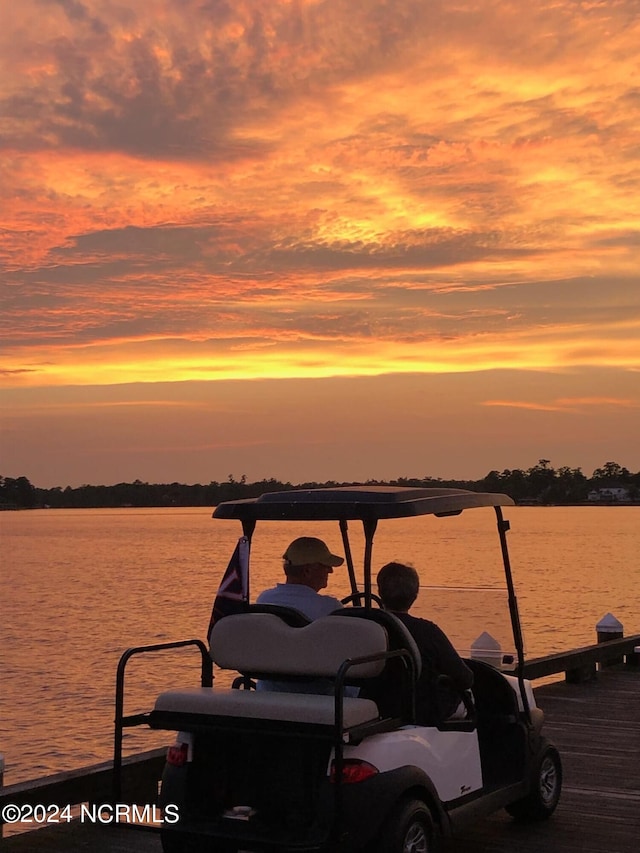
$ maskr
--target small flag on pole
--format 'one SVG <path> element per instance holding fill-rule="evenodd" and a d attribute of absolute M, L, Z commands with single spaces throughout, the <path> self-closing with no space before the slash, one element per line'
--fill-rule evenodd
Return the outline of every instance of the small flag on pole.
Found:
<path fill-rule="evenodd" d="M 239 539 L 219 587 L 214 601 L 207 634 L 209 639 L 214 623 L 225 616 L 244 612 L 248 603 L 249 585 L 249 540 L 245 535 Z"/>

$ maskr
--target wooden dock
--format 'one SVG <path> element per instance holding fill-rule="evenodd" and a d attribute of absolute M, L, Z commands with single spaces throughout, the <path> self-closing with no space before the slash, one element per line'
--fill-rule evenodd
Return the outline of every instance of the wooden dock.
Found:
<path fill-rule="evenodd" d="M 599 671 L 596 679 L 580 683 L 560 681 L 536 688 L 537 701 L 546 714 L 546 734 L 560 749 L 564 767 L 563 793 L 557 811 L 549 821 L 539 824 L 518 824 L 503 812 L 477 823 L 462 835 L 442 843 L 442 853 L 576 853 L 636 853 L 640 843 L 640 669 L 636 666 L 617 666 Z M 5 838 L 2 853 L 162 853 L 158 833 L 123 827 L 72 823 Z"/>

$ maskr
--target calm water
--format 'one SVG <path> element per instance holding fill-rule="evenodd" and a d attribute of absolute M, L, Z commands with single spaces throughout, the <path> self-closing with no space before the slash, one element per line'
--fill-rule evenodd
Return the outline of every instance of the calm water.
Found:
<path fill-rule="evenodd" d="M 50 510 L 0 513 L 3 570 L 0 578 L 2 675 L 0 749 L 6 759 L 6 784 L 110 758 L 113 733 L 113 704 L 116 664 L 122 652 L 133 645 L 205 636 L 214 593 L 240 532 L 238 523 L 213 520 L 209 509 Z M 639 581 L 640 507 L 518 508 L 505 510 L 512 526 L 509 543 L 529 658 L 595 642 L 595 624 L 608 610 L 617 616 L 627 634 L 640 632 Z M 474 510 L 451 519 L 412 519 L 380 523 L 374 550 L 374 567 L 394 558 L 415 563 L 426 585 L 492 587 L 501 581 L 498 542 L 492 510 Z M 198 683 L 199 667 L 196 653 L 180 651 L 129 664 L 126 713 L 148 709 L 158 691 L 166 687 Z M 336 524 L 306 526 L 277 523 L 258 526 L 253 544 L 252 585 L 254 593 L 280 579 L 280 556 L 289 540 L 301 534 L 324 536 L 334 550 L 341 546 Z M 450 607 L 450 590 L 425 590 L 420 615 L 428 615 L 467 642 L 491 624 L 465 607 L 495 596 L 485 589 Z M 140 729 L 126 733 L 126 752 L 170 742 L 172 736 Z M 341 596 L 348 592 L 346 573 L 338 569 L 330 580 L 330 591 Z M 363 542 L 354 523 L 354 557 L 359 564 Z"/>

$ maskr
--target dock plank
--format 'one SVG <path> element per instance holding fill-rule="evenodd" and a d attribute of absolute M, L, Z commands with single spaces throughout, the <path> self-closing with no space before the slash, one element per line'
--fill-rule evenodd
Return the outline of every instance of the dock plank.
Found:
<path fill-rule="evenodd" d="M 601 671 L 596 680 L 580 684 L 557 682 L 536 688 L 537 703 L 545 711 L 547 736 L 556 744 L 562 755 L 564 771 L 563 793 L 557 811 L 549 821 L 536 824 L 523 824 L 513 821 L 504 811 L 475 824 L 460 836 L 441 842 L 442 853 L 616 853 L 637 853 L 640 843 L 640 673 L 638 668 L 616 668 Z M 159 834 L 122 827 L 68 824 L 10 837 L 4 840 L 3 852 L 11 853 L 161 853 Z"/>

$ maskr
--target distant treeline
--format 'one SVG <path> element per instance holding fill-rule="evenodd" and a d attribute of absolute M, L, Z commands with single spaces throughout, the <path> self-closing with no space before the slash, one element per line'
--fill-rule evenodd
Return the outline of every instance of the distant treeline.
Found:
<path fill-rule="evenodd" d="M 36 488 L 26 477 L 10 478 L 0 477 L 0 509 L 54 508 L 176 507 L 213 506 L 227 500 L 255 497 L 266 492 L 294 489 L 357 485 L 352 482 L 309 482 L 295 485 L 272 478 L 249 483 L 245 474 L 238 479 L 230 474 L 225 482 L 213 481 L 206 485 L 162 484 L 150 484 L 139 480 L 108 486 L 55 487 L 50 489 Z M 433 477 L 411 478 L 404 477 L 388 481 L 369 480 L 364 484 L 421 487 L 443 487 L 505 493 L 518 502 L 548 505 L 581 503 L 588 500 L 589 493 L 603 489 L 625 489 L 629 501 L 640 501 L 640 472 L 634 473 L 614 462 L 607 462 L 587 478 L 579 468 L 562 467 L 555 470 L 547 459 L 540 459 L 537 464 L 526 470 L 493 470 L 480 480 L 448 480 Z"/>

